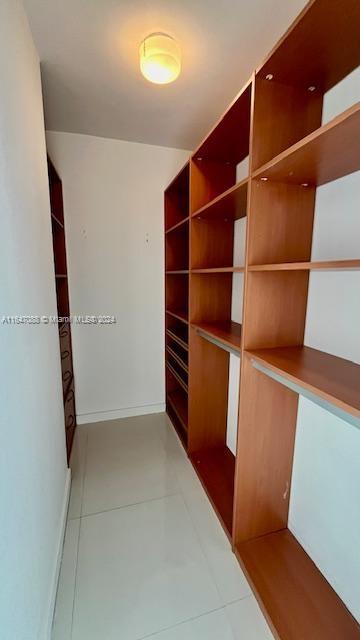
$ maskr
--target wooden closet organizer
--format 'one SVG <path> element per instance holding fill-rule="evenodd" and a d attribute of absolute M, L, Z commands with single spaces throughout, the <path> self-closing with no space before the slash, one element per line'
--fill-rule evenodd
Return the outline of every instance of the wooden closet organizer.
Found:
<path fill-rule="evenodd" d="M 310 269 L 360 269 L 360 259 L 341 261 L 311 262 L 311 252 L 316 188 L 360 169 L 360 102 L 321 126 L 323 95 L 360 64 L 360 0 L 314 0 L 310 2 L 165 191 L 166 406 L 169 415 L 215 509 L 275 636 L 283 640 L 355 640 L 360 638 L 359 625 L 287 527 L 294 444 L 299 393 L 304 395 L 348 421 L 360 425 L 360 365 L 303 345 Z M 236 458 L 226 446 L 229 352 L 241 357 L 237 453 Z M 244 272 L 243 325 L 231 321 L 232 275 L 237 272 Z M 234 221 L 246 216 L 246 263 L 233 265 Z M 236 166 L 249 155 L 249 177 L 236 183 Z"/>
<path fill-rule="evenodd" d="M 71 332 L 71 325 L 63 319 L 70 316 L 69 292 L 68 287 L 65 228 L 63 204 L 62 182 L 54 166 L 48 156 L 48 170 L 50 197 L 53 246 L 54 258 L 57 305 L 57 311 L 59 319 L 58 327 L 59 333 L 63 396 L 67 459 L 69 463 L 76 424 L 75 396 Z"/>

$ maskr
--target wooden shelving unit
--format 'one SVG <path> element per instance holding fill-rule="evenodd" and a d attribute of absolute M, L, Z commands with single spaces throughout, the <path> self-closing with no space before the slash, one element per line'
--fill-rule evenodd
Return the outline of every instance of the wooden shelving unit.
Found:
<path fill-rule="evenodd" d="M 189 333 L 188 329 L 189 289 L 189 192 L 190 168 L 188 162 L 177 175 L 165 192 L 165 218 L 164 222 L 165 232 L 165 308 L 166 312 L 165 325 L 166 389 L 166 409 L 186 449 L 188 442 L 188 356 L 189 352 L 188 341 Z"/>
<path fill-rule="evenodd" d="M 65 232 L 64 219 L 62 185 L 61 180 L 49 158 L 48 159 L 48 169 L 49 183 L 53 245 L 55 272 L 55 280 L 57 300 L 57 308 L 59 320 L 58 326 L 59 332 L 60 349 L 64 406 L 67 455 L 69 462 L 76 425 L 75 396 L 74 389 L 74 378 L 72 356 L 71 325 L 61 318 L 67 318 L 70 314 L 70 309 L 68 285 Z"/>
<path fill-rule="evenodd" d="M 360 64 L 360 2 L 356 0 L 312 0 L 241 91 L 165 192 L 166 298 L 166 349 L 167 411 L 229 538 L 277 640 L 360 640 L 360 626 L 287 527 L 299 393 L 355 424 L 360 424 L 360 365 L 303 345 L 310 271 L 343 271 L 360 269 L 360 258 L 316 261 L 311 258 L 316 187 L 360 170 L 360 103 L 354 105 L 322 126 L 323 96 L 336 84 Z M 241 364 L 237 450 L 235 457 L 226 446 L 229 369 L 229 352 L 239 356 Z M 242 324 L 232 322 L 232 281 L 234 277 L 244 278 Z M 234 224 L 246 224 L 246 253 L 244 263 L 234 264 Z M 237 180 L 237 166 L 249 157 L 249 173 L 243 180 Z"/>

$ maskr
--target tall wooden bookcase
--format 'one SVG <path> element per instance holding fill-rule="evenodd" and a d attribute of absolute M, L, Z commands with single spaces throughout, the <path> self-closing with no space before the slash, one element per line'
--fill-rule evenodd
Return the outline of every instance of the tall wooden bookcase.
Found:
<path fill-rule="evenodd" d="M 68 463 L 69 462 L 76 425 L 75 394 L 71 334 L 71 326 L 68 320 L 70 316 L 70 309 L 67 266 L 66 247 L 64 214 L 63 203 L 62 182 L 49 157 L 48 160 L 48 170 L 51 212 L 52 233 L 54 258 L 56 293 L 57 301 L 58 323 L 62 379 L 66 446 Z"/>
<path fill-rule="evenodd" d="M 323 95 L 360 64 L 360 2 L 356 0 L 312 0 L 258 69 L 165 192 L 166 406 L 170 417 L 203 484 L 276 637 L 285 640 L 360 640 L 360 627 L 287 527 L 293 457 L 299 393 L 354 424 L 360 426 L 360 365 L 303 345 L 310 270 L 360 269 L 360 255 L 351 260 L 311 262 L 316 187 L 360 170 L 360 102 L 322 126 Z M 241 363 L 237 450 L 235 457 L 226 445 L 226 425 L 230 352 L 239 356 Z M 244 273 L 243 317 L 241 325 L 231 321 L 232 276 L 238 272 Z M 246 218 L 246 252 L 244 264 L 233 264 L 234 220 Z M 249 173 L 245 180 L 236 181 L 236 166 L 249 155 Z"/>

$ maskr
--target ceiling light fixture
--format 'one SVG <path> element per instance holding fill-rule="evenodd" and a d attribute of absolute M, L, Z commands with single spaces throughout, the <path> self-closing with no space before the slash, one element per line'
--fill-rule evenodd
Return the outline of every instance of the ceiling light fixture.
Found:
<path fill-rule="evenodd" d="M 140 46 L 140 68 L 144 77 L 151 82 L 158 84 L 167 84 L 176 80 L 180 74 L 181 66 L 181 53 L 179 45 L 174 38 L 164 33 L 152 33 L 143 40 Z"/>

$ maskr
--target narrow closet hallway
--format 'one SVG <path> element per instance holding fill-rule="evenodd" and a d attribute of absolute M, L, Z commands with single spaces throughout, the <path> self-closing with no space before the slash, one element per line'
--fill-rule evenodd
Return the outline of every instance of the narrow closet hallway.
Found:
<path fill-rule="evenodd" d="M 165 413 L 80 426 L 76 433 L 72 456 L 72 486 L 52 640 L 138 640 L 149 637 L 164 640 L 272 640 L 272 635 L 235 557 L 232 553 L 229 542 Z"/>

